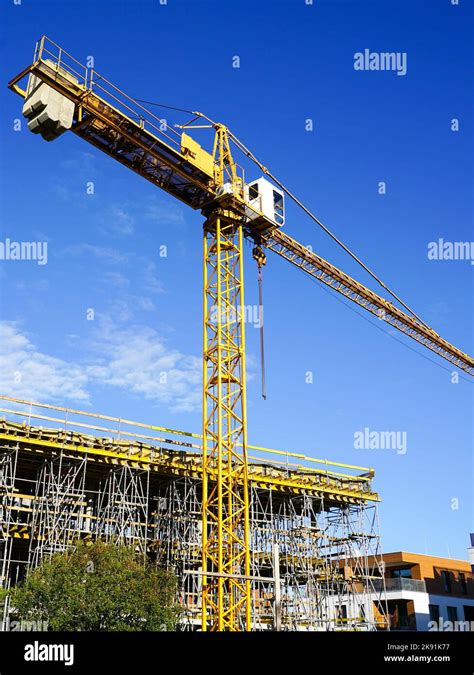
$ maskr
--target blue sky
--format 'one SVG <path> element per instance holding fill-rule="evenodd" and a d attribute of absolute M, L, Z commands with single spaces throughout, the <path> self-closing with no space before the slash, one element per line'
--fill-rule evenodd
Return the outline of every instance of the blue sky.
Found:
<path fill-rule="evenodd" d="M 5 82 L 31 62 L 35 40 L 44 32 L 82 62 L 92 54 L 97 70 L 132 96 L 204 112 L 229 126 L 265 164 L 437 331 L 460 348 L 472 352 L 472 267 L 469 261 L 428 261 L 427 244 L 441 237 L 448 241 L 472 240 L 472 12 L 467 1 L 454 7 L 449 0 L 348 1 L 318 0 L 310 7 L 302 0 L 226 3 L 185 0 L 117 2 L 27 0 L 3 3 L 1 126 L 2 239 L 48 241 L 48 263 L 1 261 L 3 343 L 1 389 L 6 393 L 184 429 L 200 431 L 201 279 L 201 217 L 69 133 L 49 145 L 23 128 L 14 132 L 14 120 L 21 117 L 21 101 L 6 89 Z M 466 375 L 453 385 L 450 365 L 410 341 L 411 350 L 352 311 L 284 261 L 270 255 L 264 278 L 268 400 L 261 400 L 258 373 L 258 331 L 249 325 L 249 438 L 252 443 L 375 468 L 384 548 L 465 558 L 469 531 L 473 531 L 472 472 L 472 383 Z M 377 291 L 368 277 L 313 223 L 287 201 L 286 232 Z M 407 53 L 407 73 L 354 71 L 354 53 L 364 50 Z M 407 432 L 407 451 L 354 449 L 354 433 L 365 428 Z M 257 303 L 256 271 L 248 249 L 246 265 L 246 302 Z M 156 379 L 162 369 L 172 374 L 165 388 Z M 21 371 L 22 382 L 14 384 L 11 372 Z M 459 132 L 451 131 L 451 119 L 459 119 Z M 313 119 L 314 131 L 305 131 L 306 119 Z M 86 184 L 93 181 L 95 195 L 87 195 Z M 386 182 L 386 195 L 377 193 L 380 181 Z M 304 382 L 307 371 L 313 372 L 313 385 Z M 240 68 L 232 68 L 233 56 L 240 56 Z M 87 321 L 86 310 L 94 309 L 94 321 Z M 166 245 L 167 258 L 158 255 Z"/>

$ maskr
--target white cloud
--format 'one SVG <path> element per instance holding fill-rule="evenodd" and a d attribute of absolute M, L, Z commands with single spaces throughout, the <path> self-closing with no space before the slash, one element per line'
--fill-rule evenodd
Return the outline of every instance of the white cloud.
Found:
<path fill-rule="evenodd" d="M 123 289 L 131 288 L 132 282 L 138 287 L 140 296 L 145 291 L 155 294 L 160 294 L 164 292 L 163 282 L 156 276 L 157 267 L 155 262 L 149 258 L 131 253 L 126 255 L 115 248 L 105 247 L 85 243 L 70 246 L 63 252 L 68 255 L 95 257 L 103 262 L 121 266 L 121 271 L 116 270 L 104 272 L 101 266 L 100 271 L 100 280 L 105 281 L 111 285 Z M 131 270 L 132 274 L 131 279 L 125 275 L 124 270 Z M 135 305 L 137 295 L 130 294 L 130 299 Z"/>
<path fill-rule="evenodd" d="M 72 190 L 65 186 L 55 182 L 52 189 L 56 196 L 63 201 L 71 201 L 74 195 Z"/>
<path fill-rule="evenodd" d="M 104 206 L 98 215 L 102 233 L 121 236 L 129 236 L 134 234 L 135 230 L 135 224 L 144 221 L 161 226 L 181 226 L 185 224 L 184 210 L 178 205 L 171 203 L 159 198 L 151 198 L 140 204 L 139 210 L 133 202 L 122 201 Z"/>
<path fill-rule="evenodd" d="M 76 151 L 73 157 L 70 157 L 61 161 L 60 166 L 63 171 L 63 175 L 74 175 L 78 173 L 88 176 L 94 176 L 97 172 L 96 161 L 96 157 L 93 153 L 85 151 Z"/>
<path fill-rule="evenodd" d="M 1 349 L 0 354 L 0 392 L 5 395 L 43 402 L 62 402 L 66 400 L 90 403 L 93 387 L 112 388 L 130 392 L 175 411 L 197 411 L 201 404 L 201 360 L 197 357 L 184 354 L 178 350 L 169 348 L 164 340 L 153 329 L 136 325 L 126 329 L 122 326 L 118 326 L 110 319 L 97 320 L 96 336 L 94 342 L 88 347 L 87 355 L 78 362 L 68 362 L 39 351 L 15 323 L 0 322 Z M 74 339 L 76 352 L 81 350 L 80 341 Z"/>
<path fill-rule="evenodd" d="M 182 225 L 185 223 L 184 212 L 180 206 L 176 204 L 167 202 L 160 199 L 152 199 L 148 204 L 144 212 L 145 218 L 151 222 L 160 225 Z"/>
<path fill-rule="evenodd" d="M 100 351 L 105 356 L 101 364 L 88 371 L 97 383 L 120 388 L 138 394 L 149 400 L 163 404 L 175 411 L 190 411 L 199 409 L 201 402 L 201 361 L 198 357 L 186 355 L 175 349 L 170 349 L 154 329 L 143 327 L 134 327 L 118 330 L 112 322 L 104 321 L 101 327 L 99 340 L 95 346 L 95 352 Z"/>
<path fill-rule="evenodd" d="M 78 255 L 87 255 L 113 263 L 120 263 L 126 260 L 125 256 L 117 250 L 109 247 L 102 247 L 85 243 L 83 244 L 73 245 L 68 247 L 64 252 L 65 254 Z"/>
<path fill-rule="evenodd" d="M 103 231 L 122 236 L 128 236 L 134 234 L 134 227 L 135 219 L 127 210 L 125 206 L 113 205 L 103 213 L 102 219 L 104 224 Z"/>
<path fill-rule="evenodd" d="M 20 291 L 24 291 L 29 293 L 34 292 L 39 292 L 48 291 L 50 287 L 50 282 L 46 279 L 37 279 L 32 281 L 20 280 L 14 284 L 16 289 Z"/>
<path fill-rule="evenodd" d="M 110 311 L 119 322 L 124 323 L 129 323 L 135 320 L 138 312 L 153 312 L 156 308 L 151 298 L 142 295 L 127 293 L 123 293 L 119 296 L 111 301 L 109 307 Z"/>
<path fill-rule="evenodd" d="M 120 289 L 120 293 L 110 294 L 108 299 L 109 313 L 114 315 L 120 322 L 128 322 L 135 320 L 139 312 L 151 312 L 156 309 L 154 297 L 165 292 L 163 283 L 156 274 L 157 267 L 154 261 L 146 257 L 132 253 L 126 255 L 117 249 L 87 244 L 78 244 L 69 247 L 65 250 L 66 254 L 85 257 L 95 256 L 102 263 L 99 268 L 90 270 L 90 279 L 95 272 L 96 278 L 96 285 L 105 284 L 116 289 Z"/>
<path fill-rule="evenodd" d="M 85 388 L 88 379 L 81 367 L 58 358 L 50 356 L 39 351 L 32 343 L 26 335 L 21 332 L 15 323 L 0 322 L 0 390 L 4 395 L 31 400 L 57 402 L 71 400 L 89 403 L 89 395 Z"/>
<path fill-rule="evenodd" d="M 150 292 L 159 294 L 164 292 L 163 284 L 160 279 L 156 276 L 156 265 L 154 261 L 143 259 L 142 258 L 140 262 L 140 266 L 142 273 L 144 288 Z"/>
<path fill-rule="evenodd" d="M 114 287 L 124 289 L 130 287 L 130 280 L 126 276 L 119 272 L 107 272 L 103 273 L 103 279 L 108 283 Z"/>

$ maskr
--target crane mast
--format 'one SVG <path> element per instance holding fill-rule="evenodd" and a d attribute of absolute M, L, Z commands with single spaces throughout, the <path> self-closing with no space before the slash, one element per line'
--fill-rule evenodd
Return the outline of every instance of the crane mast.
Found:
<path fill-rule="evenodd" d="M 250 581 L 249 508 L 247 461 L 244 300 L 243 271 L 243 230 L 241 217 L 231 209 L 218 207 L 210 209 L 204 225 L 204 287 L 203 422 L 203 533 L 202 563 L 203 579 L 203 631 L 209 626 L 217 630 L 250 630 Z M 217 481 L 211 482 L 210 477 L 217 469 Z"/>
<path fill-rule="evenodd" d="M 200 210 L 205 218 L 203 229 L 203 378 L 202 583 L 202 630 L 251 630 L 251 606 L 245 348 L 243 254 L 244 238 L 252 238 L 258 251 L 257 261 L 265 257 L 262 247 L 273 251 L 305 272 L 469 373 L 474 375 L 474 360 L 440 337 L 436 332 L 382 298 L 278 229 L 283 221 L 269 219 L 261 202 L 251 196 L 243 174 L 232 156 L 231 141 L 236 139 L 224 125 L 214 122 L 199 112 L 193 115 L 209 123 L 197 127 L 188 122 L 180 133 L 91 69 L 85 67 L 44 35 L 36 46 L 33 62 L 10 81 L 9 88 L 25 99 L 24 114 L 29 118 L 29 128 L 50 141 L 67 129 L 194 209 Z M 193 128 L 208 128 L 214 131 L 213 152 L 209 153 L 186 132 Z M 19 84 L 26 77 L 30 78 L 25 90 Z M 246 155 L 251 156 L 241 144 L 236 144 Z"/>
<path fill-rule="evenodd" d="M 238 175 L 231 151 L 226 127 L 218 123 L 215 129 L 214 156 L 220 183 L 227 179 L 231 190 L 222 200 L 202 210 L 206 217 L 203 230 L 203 492 L 202 530 L 203 534 L 202 559 L 202 630 L 235 631 L 251 629 L 251 606 L 247 435 L 243 252 L 243 216 L 233 208 L 234 194 L 243 197 L 243 182 Z M 212 474 L 217 474 L 217 480 L 211 481 Z"/>

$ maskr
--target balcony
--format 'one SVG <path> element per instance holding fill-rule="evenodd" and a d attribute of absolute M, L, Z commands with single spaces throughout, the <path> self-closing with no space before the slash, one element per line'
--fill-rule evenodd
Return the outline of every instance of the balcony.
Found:
<path fill-rule="evenodd" d="M 392 631 L 396 630 L 400 630 L 417 631 L 416 617 L 412 615 L 410 616 L 401 616 L 395 619 L 391 617 L 391 623 L 390 628 Z"/>
<path fill-rule="evenodd" d="M 406 578 L 387 578 L 385 581 L 385 587 L 387 592 L 398 592 L 405 591 L 426 593 L 426 586 L 425 581 L 421 580 Z M 374 583 L 374 587 L 376 591 L 382 591 L 382 580 L 376 580 Z"/>

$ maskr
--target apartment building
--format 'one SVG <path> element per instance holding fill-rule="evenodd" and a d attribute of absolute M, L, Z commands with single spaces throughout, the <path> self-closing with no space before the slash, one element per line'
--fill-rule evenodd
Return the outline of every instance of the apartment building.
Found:
<path fill-rule="evenodd" d="M 470 564 L 466 561 L 405 552 L 383 554 L 387 603 L 391 630 L 432 630 L 436 629 L 441 630 L 474 630 L 474 577 Z"/>

